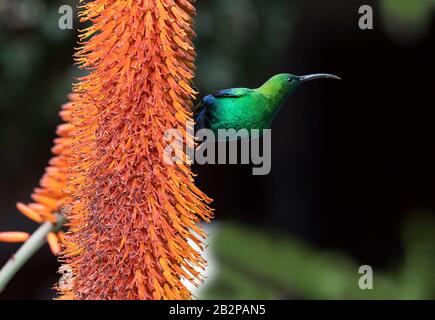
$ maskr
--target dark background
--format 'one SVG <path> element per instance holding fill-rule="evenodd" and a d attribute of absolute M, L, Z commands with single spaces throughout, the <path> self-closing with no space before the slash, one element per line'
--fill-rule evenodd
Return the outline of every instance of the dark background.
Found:
<path fill-rule="evenodd" d="M 402 256 L 401 227 L 405 218 L 421 211 L 433 216 L 435 211 L 435 181 L 434 70 L 435 31 L 432 14 L 435 4 L 431 1 L 283 0 L 216 0 L 197 2 L 198 13 L 197 26 L 198 75 L 196 82 L 202 95 L 229 87 L 257 87 L 275 73 L 287 72 L 297 74 L 328 72 L 340 75 L 344 81 L 315 81 L 302 86 L 283 107 L 273 125 L 272 172 L 267 176 L 251 176 L 251 166 L 217 166 L 193 167 L 199 174 L 198 185 L 215 200 L 216 221 L 232 221 L 242 225 L 253 225 L 268 231 L 294 235 L 322 250 L 339 250 L 362 264 L 368 264 L 381 269 L 393 266 Z M 71 82 L 79 73 L 71 62 L 77 35 L 75 31 L 60 31 L 57 26 L 57 8 L 68 1 L 15 1 L 2 1 L 0 15 L 0 230 L 34 230 L 36 226 L 18 213 L 14 206 L 17 201 L 28 201 L 32 188 L 36 186 L 50 155 L 50 149 L 56 126 L 60 121 L 56 115 L 71 88 Z M 16 276 L 0 299 L 24 298 L 51 298 L 50 286 L 55 283 L 57 263 L 45 247 Z M 364 4 L 371 4 L 374 10 L 374 30 L 360 30 L 358 8 Z M 0 244 L 0 266 L 17 249 L 16 245 Z M 21 8 L 11 6 L 12 2 L 20 3 Z M 80 27 L 76 20 L 74 28 Z"/>

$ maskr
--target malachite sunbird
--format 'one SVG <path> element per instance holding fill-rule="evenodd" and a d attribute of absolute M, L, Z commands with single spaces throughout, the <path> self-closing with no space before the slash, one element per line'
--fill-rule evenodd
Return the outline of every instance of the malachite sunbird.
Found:
<path fill-rule="evenodd" d="M 216 136 L 219 129 L 233 129 L 237 131 L 245 129 L 250 132 L 254 129 L 259 129 L 261 133 L 265 129 L 269 129 L 273 120 L 284 103 L 301 84 L 307 81 L 318 79 L 341 79 L 333 74 L 315 74 L 303 76 L 298 76 L 290 74 L 279 74 L 274 76 L 257 89 L 239 88 L 228 89 L 220 91 L 215 94 L 205 96 L 201 102 L 194 108 L 195 132 L 201 129 L 211 129 Z"/>

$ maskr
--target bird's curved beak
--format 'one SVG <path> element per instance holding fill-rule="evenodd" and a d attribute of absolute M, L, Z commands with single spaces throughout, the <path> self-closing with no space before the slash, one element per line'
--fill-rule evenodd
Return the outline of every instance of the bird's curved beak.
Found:
<path fill-rule="evenodd" d="M 302 76 L 299 77 L 299 81 L 302 82 L 304 82 L 319 79 L 332 79 L 341 80 L 341 78 L 335 75 L 330 74 L 326 74 L 320 73 L 322 74 L 314 74 Z"/>

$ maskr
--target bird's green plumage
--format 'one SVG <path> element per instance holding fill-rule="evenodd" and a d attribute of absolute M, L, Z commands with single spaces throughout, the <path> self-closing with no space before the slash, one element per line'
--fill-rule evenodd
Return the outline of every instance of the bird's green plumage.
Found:
<path fill-rule="evenodd" d="M 261 130 L 270 128 L 272 121 L 283 104 L 296 89 L 300 85 L 302 77 L 296 76 L 289 74 L 279 74 L 274 76 L 260 87 L 256 89 L 238 88 L 229 89 L 221 91 L 213 95 L 207 95 L 195 110 L 196 130 L 204 128 L 213 130 L 216 135 L 219 129 L 234 129 L 237 131 L 244 129 L 250 130 L 257 129 Z"/>

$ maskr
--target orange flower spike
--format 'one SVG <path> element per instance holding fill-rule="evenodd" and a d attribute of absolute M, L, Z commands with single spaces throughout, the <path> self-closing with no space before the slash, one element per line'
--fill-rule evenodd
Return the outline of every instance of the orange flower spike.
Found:
<path fill-rule="evenodd" d="M 195 94 L 191 82 L 194 75 L 193 18 L 195 10 L 191 0 L 147 0 L 141 1 L 95 0 L 84 3 L 80 15 L 81 21 L 93 23 L 80 36 L 81 46 L 75 56 L 78 63 L 91 72 L 74 86 L 74 102 L 65 106 L 60 114 L 72 124 L 60 127 L 58 132 L 66 141 L 59 139 L 54 151 L 61 154 L 62 159 L 51 162 L 69 166 L 65 189 L 68 194 L 62 205 L 70 228 L 62 242 L 65 247 L 62 257 L 75 277 L 72 286 L 60 288 L 61 298 L 88 299 L 186 299 L 192 296 L 180 277 L 184 277 L 196 285 L 201 277 L 192 267 L 203 268 L 205 263 L 199 252 L 190 245 L 190 240 L 202 247 L 202 241 L 194 236 L 192 229 L 205 236 L 196 224 L 202 220 L 208 221 L 213 215 L 207 205 L 211 200 L 193 185 L 193 176 L 189 164 L 173 166 L 163 163 L 164 137 L 166 130 L 175 128 L 184 134 L 187 121 L 191 121 L 191 110 Z M 46 186 L 59 187 L 50 179 L 46 179 Z M 194 144 L 192 137 L 187 137 L 187 144 Z M 51 207 L 58 204 L 40 200 Z"/>
<path fill-rule="evenodd" d="M 19 243 L 20 243 L 24 242 L 28 240 L 30 236 L 29 233 L 23 232 L 0 232 L 0 242 Z"/>
<path fill-rule="evenodd" d="M 72 125 L 68 123 L 59 125 L 57 132 L 61 139 L 55 139 L 55 145 L 54 150 L 57 155 L 51 159 L 45 173 L 40 182 L 40 187 L 35 188 L 32 197 L 35 202 L 26 205 L 21 202 L 17 203 L 17 209 L 27 217 L 38 223 L 49 222 L 54 223 L 58 222 L 55 214 L 60 209 L 61 201 L 65 196 L 63 190 L 65 187 L 65 183 L 68 177 L 68 164 L 66 160 L 66 156 L 69 152 L 69 146 L 72 139 L 70 136 L 73 130 Z M 24 232 L 4 232 L 0 234 L 0 241 L 7 242 L 25 242 L 29 238 L 29 234 Z M 68 95 L 71 101 L 62 107 L 61 115 L 64 121 L 69 121 L 71 112 L 76 95 Z M 54 234 L 47 237 L 52 251 L 58 254 L 61 250 L 58 241 L 57 236 Z"/>

